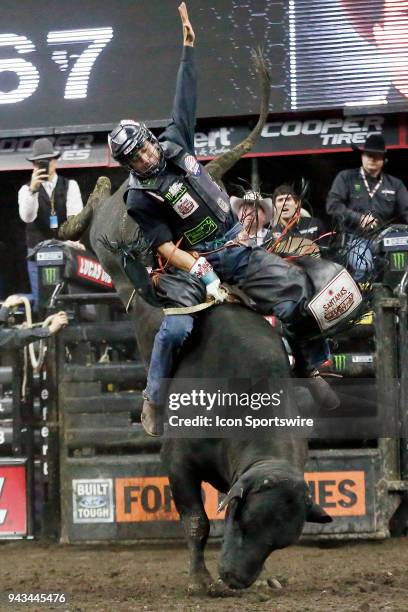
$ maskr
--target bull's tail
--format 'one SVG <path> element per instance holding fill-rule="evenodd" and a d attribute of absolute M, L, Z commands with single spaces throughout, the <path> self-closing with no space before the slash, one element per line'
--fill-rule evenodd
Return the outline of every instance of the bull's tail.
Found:
<path fill-rule="evenodd" d="M 270 91 L 270 84 L 271 82 L 270 75 L 262 52 L 260 48 L 252 51 L 252 60 L 257 71 L 261 87 L 261 106 L 258 120 L 254 128 L 248 136 L 231 150 L 215 158 L 206 165 L 206 168 L 212 177 L 218 184 L 222 185 L 222 178 L 227 171 L 233 167 L 240 158 L 251 150 L 254 144 L 261 133 L 267 118 L 269 109 Z"/>
<path fill-rule="evenodd" d="M 111 195 L 111 183 L 109 178 L 102 176 L 99 177 L 93 190 L 89 197 L 86 205 L 81 212 L 74 216 L 69 217 L 65 223 L 59 228 L 58 237 L 62 240 L 79 240 L 83 234 L 88 228 L 92 220 L 94 210 L 99 204 L 101 202 Z"/>

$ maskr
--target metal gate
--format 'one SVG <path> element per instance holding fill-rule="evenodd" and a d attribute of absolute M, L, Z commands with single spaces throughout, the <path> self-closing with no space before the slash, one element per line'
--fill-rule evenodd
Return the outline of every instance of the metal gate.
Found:
<path fill-rule="evenodd" d="M 61 537 L 63 542 L 183 537 L 174 506 L 164 467 L 159 460 L 160 442 L 145 435 L 140 427 L 141 393 L 144 382 L 144 368 L 138 357 L 131 323 L 125 320 L 113 322 L 71 325 L 58 336 L 48 358 L 56 364 L 56 393 L 52 413 L 58 414 L 60 471 Z M 306 525 L 303 537 L 316 539 L 385 538 L 390 535 L 389 524 L 407 489 L 402 460 L 402 449 L 399 438 L 383 438 L 349 445 L 335 443 L 325 447 L 312 446 L 305 477 L 315 498 L 335 519 L 330 526 Z M 378 418 L 401 420 L 401 393 L 389 381 L 398 378 L 402 354 L 397 350 L 403 301 L 383 285 L 375 288 L 375 312 L 353 331 L 352 335 L 340 340 L 334 356 L 334 367 L 348 376 L 377 379 L 380 392 L 379 404 L 389 407 L 386 415 L 379 413 Z M 220 495 L 208 485 L 202 489 L 214 536 L 222 534 L 222 516 L 215 512 Z M 116 296 L 104 296 L 103 301 L 114 303 Z M 81 296 L 81 303 L 94 298 Z M 76 300 L 73 295 L 61 299 Z M 99 355 L 107 355 L 110 359 L 102 359 Z"/>

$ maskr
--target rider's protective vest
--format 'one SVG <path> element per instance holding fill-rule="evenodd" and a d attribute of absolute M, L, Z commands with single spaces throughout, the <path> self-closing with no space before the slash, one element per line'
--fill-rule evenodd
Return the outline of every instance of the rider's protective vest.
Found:
<path fill-rule="evenodd" d="M 133 173 L 130 175 L 129 190 L 140 191 L 161 202 L 165 208 L 164 215 L 177 240 L 183 238 L 187 246 L 192 246 L 210 238 L 214 238 L 225 231 L 225 223 L 230 213 L 230 202 L 227 194 L 218 187 L 207 171 L 197 160 L 194 156 L 188 153 L 180 146 L 165 140 L 161 144 L 167 162 L 171 162 L 175 167 L 181 170 L 180 174 L 165 170 L 156 177 L 146 180 L 139 180 Z"/>

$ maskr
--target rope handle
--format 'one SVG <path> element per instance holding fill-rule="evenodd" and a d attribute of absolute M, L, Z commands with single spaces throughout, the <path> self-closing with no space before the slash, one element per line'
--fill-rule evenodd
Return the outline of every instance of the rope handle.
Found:
<path fill-rule="evenodd" d="M 38 356 L 37 356 L 33 342 L 28 345 L 28 351 L 32 368 L 33 368 L 34 373 L 38 373 L 43 365 L 47 348 L 44 340 L 40 338 L 39 343 Z M 25 320 L 22 327 L 27 328 L 33 328 L 32 311 L 30 301 L 25 297 L 21 297 L 21 301 L 24 305 L 26 322 Z M 50 315 L 43 321 L 42 326 L 43 328 L 48 327 L 49 322 L 53 319 L 53 315 Z"/>

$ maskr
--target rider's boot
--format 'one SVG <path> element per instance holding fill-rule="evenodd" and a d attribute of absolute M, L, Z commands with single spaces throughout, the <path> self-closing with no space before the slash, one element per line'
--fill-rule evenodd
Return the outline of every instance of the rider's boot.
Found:
<path fill-rule="evenodd" d="M 292 339 L 291 346 L 295 359 L 295 364 L 294 373 L 296 377 L 304 379 L 305 386 L 309 391 L 315 403 L 320 407 L 326 410 L 334 410 L 340 406 L 340 400 L 337 394 L 328 383 L 321 375 L 315 364 L 322 363 L 327 359 L 329 354 L 327 344 L 321 340 L 315 341 L 311 341 L 305 344 L 301 345 Z"/>
<path fill-rule="evenodd" d="M 144 399 L 143 406 L 141 416 L 141 423 L 143 427 L 147 434 L 151 436 L 156 437 L 163 435 L 164 428 L 163 423 L 163 407 L 158 405 L 151 401 L 144 395 Z"/>
<path fill-rule="evenodd" d="M 336 393 L 325 379 L 321 376 L 319 371 L 315 368 L 304 373 L 307 379 L 307 387 L 316 403 L 321 407 L 329 411 L 337 409 L 340 405 L 340 399 Z"/>

